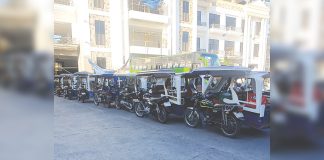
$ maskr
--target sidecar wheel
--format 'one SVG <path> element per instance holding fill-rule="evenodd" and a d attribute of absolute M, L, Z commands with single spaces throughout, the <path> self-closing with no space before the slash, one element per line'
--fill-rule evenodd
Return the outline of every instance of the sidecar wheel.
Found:
<path fill-rule="evenodd" d="M 167 113 L 165 107 L 161 106 L 156 107 L 158 108 L 157 115 L 157 120 L 161 123 L 166 123 L 168 118 L 167 117 Z"/>
<path fill-rule="evenodd" d="M 232 138 L 237 136 L 239 132 L 240 128 L 239 121 L 232 115 L 228 115 L 227 118 L 227 125 L 222 124 L 221 129 L 224 135 L 228 137 L 231 137 Z"/>

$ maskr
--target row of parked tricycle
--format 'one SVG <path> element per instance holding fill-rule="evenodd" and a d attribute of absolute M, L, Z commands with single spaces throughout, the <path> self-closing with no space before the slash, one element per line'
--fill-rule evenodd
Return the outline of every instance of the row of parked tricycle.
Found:
<path fill-rule="evenodd" d="M 190 127 L 194 127 L 212 125 L 219 127 L 222 132 L 225 136 L 232 137 L 237 136 L 241 127 L 246 126 L 261 129 L 269 127 L 270 107 L 270 81 L 268 72 L 260 72 L 252 71 L 248 68 L 227 66 L 221 66 L 219 67 L 198 68 L 186 73 L 176 73 L 171 70 L 163 70 L 145 71 L 135 74 L 119 74 L 115 73 L 95 74 L 91 74 L 84 72 L 80 72 L 73 74 L 63 74 L 55 77 L 55 94 L 69 99 L 78 99 L 78 101 L 83 102 L 91 100 L 96 105 L 102 105 L 119 109 L 123 109 L 134 113 L 139 117 L 144 117 L 149 115 L 161 123 L 166 123 L 172 115 L 184 117 L 185 123 Z"/>

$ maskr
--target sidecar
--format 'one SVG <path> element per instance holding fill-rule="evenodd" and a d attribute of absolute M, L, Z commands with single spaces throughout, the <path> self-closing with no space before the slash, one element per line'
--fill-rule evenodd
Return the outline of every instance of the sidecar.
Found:
<path fill-rule="evenodd" d="M 239 101 L 243 105 L 244 111 L 243 113 L 245 118 L 245 123 L 254 128 L 261 129 L 269 127 L 270 123 L 270 109 L 271 111 L 270 102 L 270 72 L 261 72 L 253 71 L 247 76 L 239 78 L 235 80 L 235 90 L 238 95 Z"/>
<path fill-rule="evenodd" d="M 90 84 L 90 73 L 86 72 L 76 72 L 78 73 L 74 73 L 74 74 L 76 81 L 77 93 L 78 101 L 81 101 L 83 103 L 87 100 L 93 98 L 93 91 Z"/>
<path fill-rule="evenodd" d="M 177 89 L 181 90 L 181 84 L 176 77 L 182 76 L 180 74 L 176 74 L 174 71 L 165 69 L 165 70 L 161 69 L 161 70 L 142 72 L 138 74 L 138 81 L 142 82 L 138 84 L 143 88 L 145 89 L 143 90 L 147 90 L 152 93 L 152 98 L 156 98 L 167 97 L 168 101 L 164 102 L 163 106 L 168 114 L 167 118 L 171 114 L 176 116 L 180 116 L 182 117 L 186 107 L 184 106 L 182 102 L 177 100 L 177 97 L 175 92 Z"/>
<path fill-rule="evenodd" d="M 62 78 L 63 86 L 63 97 L 66 98 L 70 99 L 71 100 L 72 98 L 77 96 L 76 92 L 73 92 L 73 74 L 61 74 Z"/>
<path fill-rule="evenodd" d="M 63 82 L 62 77 L 64 76 L 60 75 L 56 75 L 55 77 L 54 75 L 54 94 L 60 97 L 63 95 Z"/>

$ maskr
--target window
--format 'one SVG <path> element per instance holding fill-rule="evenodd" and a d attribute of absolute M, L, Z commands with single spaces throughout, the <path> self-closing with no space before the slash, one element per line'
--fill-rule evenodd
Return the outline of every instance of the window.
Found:
<path fill-rule="evenodd" d="M 188 47 L 189 43 L 188 44 L 189 40 L 189 32 L 183 32 L 182 37 L 182 50 L 184 51 L 188 51 L 188 49 L 189 45 Z"/>
<path fill-rule="evenodd" d="M 97 57 L 97 65 L 102 68 L 105 69 L 106 69 L 106 58 L 104 57 Z"/>
<path fill-rule="evenodd" d="M 183 13 L 189 13 L 189 2 L 187 1 L 183 1 Z"/>
<path fill-rule="evenodd" d="M 183 1 L 183 21 L 188 22 L 189 20 L 189 2 L 187 1 Z"/>
<path fill-rule="evenodd" d="M 213 39 L 209 39 L 209 52 L 215 52 L 219 50 L 219 40 Z"/>
<path fill-rule="evenodd" d="M 220 15 L 215 14 L 211 13 L 209 15 L 209 24 L 210 28 L 214 27 L 215 28 L 219 28 L 220 26 L 219 27 L 220 23 Z"/>
<path fill-rule="evenodd" d="M 244 32 L 245 26 L 245 20 L 243 18 L 241 26 L 243 32 Z"/>
<path fill-rule="evenodd" d="M 259 44 L 254 44 L 254 55 L 253 53 L 254 57 L 258 57 L 259 55 Z"/>
<path fill-rule="evenodd" d="M 200 51 L 200 38 L 198 36 L 197 41 L 197 51 Z"/>
<path fill-rule="evenodd" d="M 96 20 L 95 23 L 95 33 L 96 41 L 96 45 L 104 45 L 105 43 L 105 22 L 103 21 Z"/>
<path fill-rule="evenodd" d="M 256 22 L 255 27 L 255 35 L 260 35 L 261 27 L 261 22 Z"/>
<path fill-rule="evenodd" d="M 104 0 L 94 0 L 94 8 L 98 8 L 103 9 L 104 7 Z"/>
<path fill-rule="evenodd" d="M 201 11 L 197 11 L 197 24 L 200 25 L 201 25 Z"/>
<path fill-rule="evenodd" d="M 226 28 L 230 30 L 231 30 L 235 29 L 236 25 L 236 18 L 232 17 L 228 17 L 227 15 L 226 20 Z"/>
<path fill-rule="evenodd" d="M 224 48 L 226 56 L 227 55 L 234 55 L 234 48 L 235 44 L 234 41 L 225 41 L 225 48 Z"/>

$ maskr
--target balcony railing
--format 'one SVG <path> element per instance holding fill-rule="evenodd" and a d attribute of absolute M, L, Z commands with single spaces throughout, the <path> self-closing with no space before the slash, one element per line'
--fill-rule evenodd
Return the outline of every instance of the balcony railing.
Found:
<path fill-rule="evenodd" d="M 228 31 L 241 32 L 242 32 L 242 29 L 237 27 L 231 26 L 226 26 L 226 30 Z"/>
<path fill-rule="evenodd" d="M 144 41 L 138 40 L 134 40 L 130 42 L 130 45 L 133 46 L 140 46 L 145 47 L 160 48 L 164 48 L 166 47 L 166 43 L 162 43 L 161 41 Z"/>
<path fill-rule="evenodd" d="M 197 25 L 200 26 L 207 26 L 207 23 L 205 22 L 197 22 Z"/>
<path fill-rule="evenodd" d="M 207 52 L 207 50 L 205 49 L 197 49 L 197 52 Z"/>
<path fill-rule="evenodd" d="M 236 52 L 232 50 L 229 50 L 225 51 L 225 57 L 230 57 L 237 58 L 241 57 L 242 53 L 240 52 Z"/>
<path fill-rule="evenodd" d="M 73 4 L 72 0 L 54 0 L 54 3 L 59 4 L 71 6 Z"/>
<path fill-rule="evenodd" d="M 75 39 L 71 37 L 54 37 L 53 40 L 54 44 L 68 44 L 73 45 L 74 44 L 78 44 L 78 41 Z"/>
<path fill-rule="evenodd" d="M 217 50 L 209 50 L 208 53 L 219 54 L 223 53 L 223 51 Z"/>
<path fill-rule="evenodd" d="M 227 31 L 242 32 L 242 28 L 231 26 L 226 26 L 218 24 L 211 24 L 210 23 L 209 28 L 213 28 L 222 30 Z"/>
<path fill-rule="evenodd" d="M 129 10 L 139 11 L 142 12 L 156 14 L 163 15 L 165 14 L 162 7 L 159 7 L 155 9 L 151 8 L 148 6 L 142 3 L 138 0 L 129 0 Z"/>
<path fill-rule="evenodd" d="M 209 28 L 216 28 L 220 29 L 221 28 L 220 24 L 209 24 Z"/>
<path fill-rule="evenodd" d="M 182 21 L 187 22 L 189 22 L 189 13 L 182 13 Z"/>

